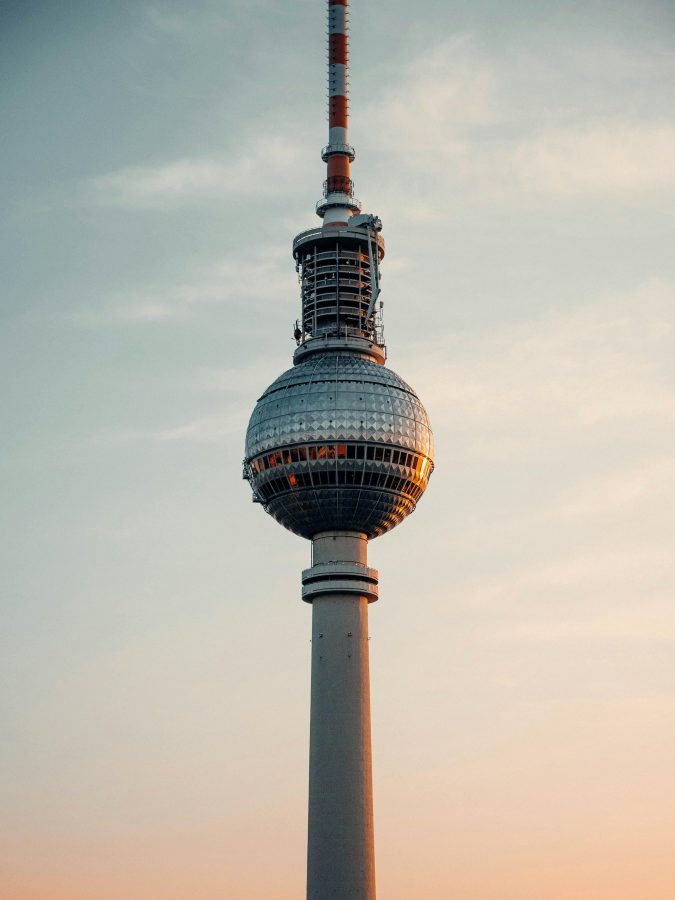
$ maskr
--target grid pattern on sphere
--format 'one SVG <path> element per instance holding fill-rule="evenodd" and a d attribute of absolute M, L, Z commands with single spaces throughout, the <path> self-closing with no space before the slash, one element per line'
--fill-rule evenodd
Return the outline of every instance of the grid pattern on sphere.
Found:
<path fill-rule="evenodd" d="M 265 504 L 265 508 L 276 520 L 294 533 L 309 539 L 322 531 L 331 530 L 359 531 L 371 538 L 381 535 L 395 527 L 415 509 L 415 504 L 409 498 L 393 492 L 368 489 L 356 490 L 341 488 L 323 489 L 282 495 Z"/>
<path fill-rule="evenodd" d="M 395 373 L 369 359 L 346 353 L 325 353 L 308 360 L 283 373 L 261 396 L 250 420 L 246 443 L 245 474 L 253 488 L 254 496 L 275 519 L 295 533 L 310 538 L 324 530 L 358 530 L 373 538 L 391 529 L 411 513 L 427 485 L 433 466 L 432 436 L 426 412 L 414 391 Z"/>
<path fill-rule="evenodd" d="M 285 372 L 265 391 L 255 408 L 248 426 L 246 445 L 247 460 L 267 450 L 291 444 L 334 440 L 378 442 L 404 447 L 433 459 L 433 439 L 426 411 L 414 391 L 395 372 L 368 359 L 351 354 L 331 353 L 314 357 Z"/>

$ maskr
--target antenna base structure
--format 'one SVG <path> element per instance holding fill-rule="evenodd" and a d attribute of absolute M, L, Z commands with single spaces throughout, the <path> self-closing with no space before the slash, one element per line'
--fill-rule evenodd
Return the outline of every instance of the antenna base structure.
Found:
<path fill-rule="evenodd" d="M 380 263 L 385 253 L 385 244 L 381 234 L 381 222 L 377 217 L 366 214 L 352 216 L 345 226 L 316 228 L 301 233 L 294 239 L 293 252 L 301 287 L 301 316 L 299 322 L 300 337 L 294 359 L 298 362 L 317 352 L 330 350 L 355 351 L 384 364 L 386 358 L 381 307 L 376 302 L 380 292 Z"/>

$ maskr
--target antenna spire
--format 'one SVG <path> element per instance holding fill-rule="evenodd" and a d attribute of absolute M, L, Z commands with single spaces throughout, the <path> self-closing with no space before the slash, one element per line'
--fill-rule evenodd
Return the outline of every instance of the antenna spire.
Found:
<path fill-rule="evenodd" d="M 327 164 L 327 177 L 324 183 L 324 197 L 317 205 L 317 213 L 324 221 L 324 225 L 345 225 L 351 216 L 360 211 L 360 203 L 354 198 L 350 167 L 356 153 L 348 142 L 348 0 L 328 0 L 328 63 L 329 115 L 329 142 L 322 152 L 322 158 Z"/>

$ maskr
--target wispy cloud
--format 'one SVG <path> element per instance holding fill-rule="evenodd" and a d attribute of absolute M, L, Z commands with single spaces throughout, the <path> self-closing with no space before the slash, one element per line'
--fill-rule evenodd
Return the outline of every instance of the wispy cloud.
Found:
<path fill-rule="evenodd" d="M 273 0 L 228 0 L 227 4 L 195 4 L 188 14 L 181 14 L 174 9 L 169 10 L 155 3 L 147 3 L 143 9 L 145 19 L 151 28 L 160 34 L 172 37 L 190 37 L 206 30 L 210 35 L 231 27 L 233 23 L 233 12 L 242 13 L 250 15 L 252 10 L 267 10 L 273 6 Z"/>
<path fill-rule="evenodd" d="M 574 125 L 541 132 L 524 140 L 503 157 L 505 170 L 512 164 L 514 176 L 526 189 L 558 194 L 621 193 L 675 189 L 675 125 L 667 122 L 645 122 L 616 119 L 593 124 Z"/>
<path fill-rule="evenodd" d="M 517 64 L 510 58 L 488 57 L 468 35 L 451 41 L 443 41 L 405 68 L 399 81 L 387 87 L 374 105 L 362 114 L 361 122 L 377 125 L 367 130 L 387 156 L 387 168 L 410 172 L 416 187 L 412 215 L 417 219 L 433 221 L 443 217 L 449 200 L 470 186 L 473 203 L 479 195 L 511 202 L 526 195 L 633 197 L 638 194 L 675 189 L 675 119 L 638 110 L 632 115 L 616 108 L 616 91 L 630 89 L 630 77 L 646 82 L 656 94 L 661 91 L 665 72 L 671 77 L 675 64 L 668 58 L 645 60 L 610 47 L 605 55 L 613 66 L 601 88 L 587 77 L 588 56 L 581 53 L 567 56 L 558 83 L 549 84 L 547 107 L 542 111 L 539 77 L 544 69 L 551 80 L 551 66 L 542 67 L 542 56 L 523 57 Z M 383 173 L 382 189 L 386 192 L 392 181 Z M 599 93 L 594 97 L 585 86 L 590 82 Z M 433 183 L 427 184 L 428 172 L 434 172 Z M 626 71 L 620 67 L 625 57 Z"/>
<path fill-rule="evenodd" d="M 455 440 L 465 437 L 471 444 L 471 452 L 495 458 L 535 449 L 563 434 L 580 434 L 617 426 L 630 429 L 650 427 L 656 433 L 675 427 L 675 388 L 669 375 L 675 334 L 672 313 L 675 302 L 675 285 L 654 280 L 632 293 L 567 311 L 551 313 L 521 324 L 507 326 L 486 335 L 461 335 L 453 347 L 428 348 L 410 374 L 413 382 L 434 386 L 424 394 L 434 414 L 434 425 L 451 429 Z"/>
<path fill-rule="evenodd" d="M 287 246 L 267 245 L 255 248 L 255 255 L 243 254 L 236 258 L 224 257 L 204 267 L 186 272 L 184 278 L 177 282 L 161 282 L 154 285 L 133 286 L 97 300 L 95 304 L 64 311 L 58 317 L 89 327 L 102 327 L 110 325 L 149 325 L 188 319 L 215 305 L 227 305 L 233 311 L 260 307 L 293 288 L 294 278 L 292 268 L 289 264 Z M 250 319 L 245 317 L 237 319 L 238 327 L 245 325 Z M 242 270 L 247 272 L 246 278 L 241 277 Z"/>
<path fill-rule="evenodd" d="M 217 413 L 205 416 L 171 427 L 152 433 L 147 437 L 162 442 L 216 443 L 224 444 L 234 436 L 241 438 L 242 424 L 247 421 L 248 409 L 251 400 L 223 413 Z"/>
<path fill-rule="evenodd" d="M 171 35 L 180 35 L 184 34 L 189 24 L 188 20 L 183 16 L 177 14 L 173 14 L 155 5 L 146 5 L 144 11 L 147 22 L 157 31 L 163 33 Z"/>
<path fill-rule="evenodd" d="M 502 635 L 504 622 L 524 636 L 542 633 L 564 637 L 583 631 L 598 634 L 621 630 L 626 634 L 632 633 L 635 625 L 642 621 L 642 628 L 634 629 L 637 635 L 644 634 L 646 625 L 651 635 L 675 638 L 675 615 L 667 597 L 675 574 L 670 545 L 662 537 L 660 542 L 655 540 L 639 543 L 634 540 L 610 547 L 594 546 L 583 552 L 569 553 L 557 559 L 548 558 L 537 565 L 531 558 L 526 568 L 517 568 L 496 578 L 482 580 L 473 587 L 464 586 L 464 602 L 473 609 L 501 614 L 497 633 Z"/>
<path fill-rule="evenodd" d="M 163 301 L 152 296 L 134 295 L 114 298 L 108 302 L 89 307 L 83 307 L 65 312 L 59 317 L 78 324 L 94 327 L 109 325 L 122 325 L 151 324 L 185 318 L 191 314 L 188 306 Z"/>
<path fill-rule="evenodd" d="M 94 204 L 152 210 L 212 202 L 222 205 L 228 195 L 266 195 L 272 192 L 278 194 L 283 182 L 283 175 L 288 173 L 298 157 L 302 158 L 307 149 L 293 138 L 277 135 L 257 137 L 239 153 L 226 161 L 204 158 L 185 158 L 159 164 L 130 166 L 88 179 L 83 186 L 85 197 Z"/>

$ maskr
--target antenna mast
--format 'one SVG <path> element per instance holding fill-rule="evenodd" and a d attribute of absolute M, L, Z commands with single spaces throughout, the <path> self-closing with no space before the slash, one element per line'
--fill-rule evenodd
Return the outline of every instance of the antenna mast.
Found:
<path fill-rule="evenodd" d="M 324 186 L 323 198 L 317 205 L 317 213 L 324 221 L 324 226 L 334 225 L 339 227 L 347 224 L 349 218 L 360 211 L 360 204 L 354 197 L 350 168 L 356 153 L 348 141 L 348 86 L 349 82 L 348 67 L 348 0 L 328 0 L 328 97 L 329 125 L 328 144 L 323 148 L 322 157 L 327 164 L 327 176 Z"/>

